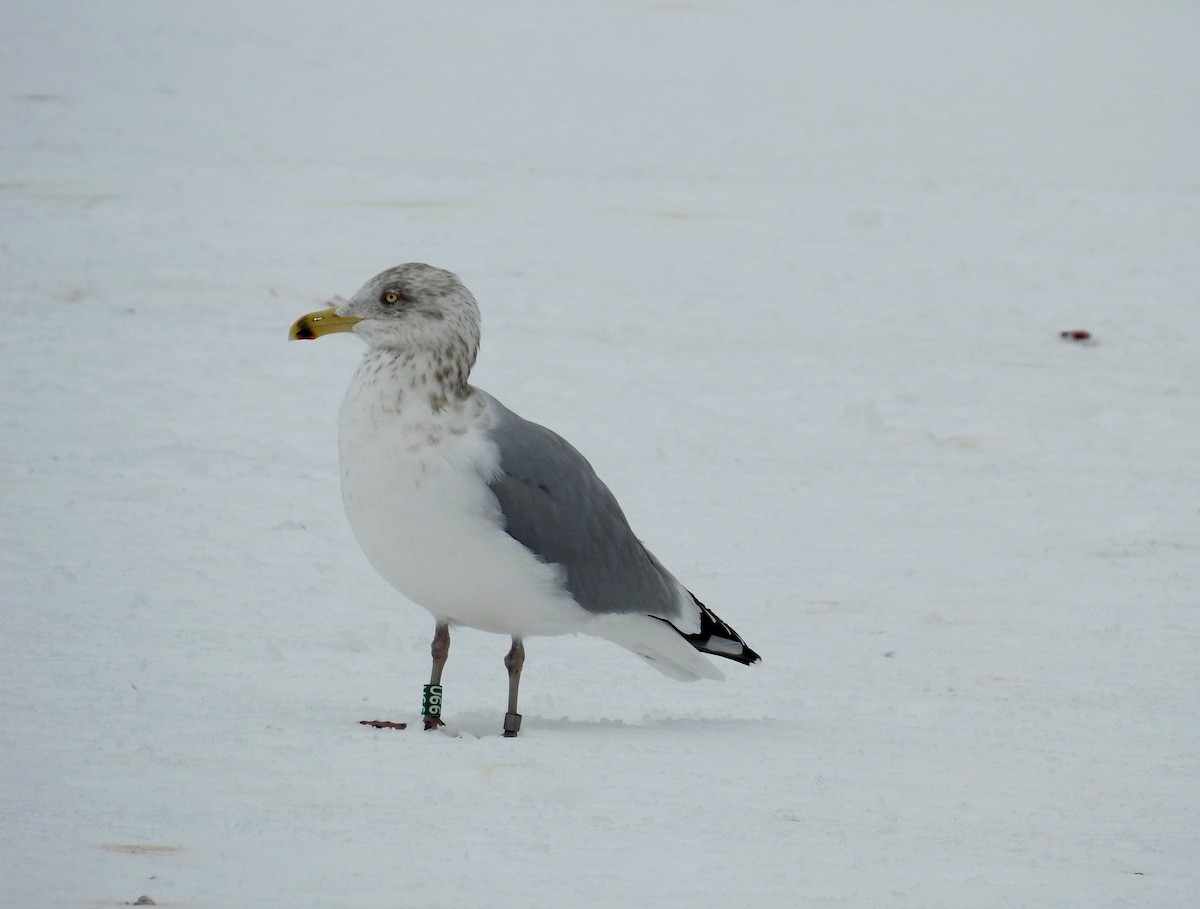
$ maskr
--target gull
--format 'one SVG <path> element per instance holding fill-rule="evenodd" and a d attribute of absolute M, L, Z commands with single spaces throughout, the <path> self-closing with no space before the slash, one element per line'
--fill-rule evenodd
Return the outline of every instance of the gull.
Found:
<path fill-rule="evenodd" d="M 353 332 L 368 346 L 347 391 L 338 416 L 341 490 L 351 529 L 371 564 L 392 587 L 433 614 L 432 671 L 423 699 L 424 728 L 442 727 L 442 673 L 447 659 L 452 625 L 510 636 L 512 646 L 504 659 L 509 681 L 503 736 L 516 736 L 521 726 L 518 692 L 526 636 L 584 633 L 617 643 L 672 679 L 687 681 L 724 677 L 706 654 L 749 665 L 761 659 L 732 628 L 689 592 L 636 538 L 615 498 L 580 452 L 553 431 L 522 418 L 468 381 L 480 344 L 480 312 L 475 298 L 454 273 L 418 262 L 390 268 L 371 279 L 348 300 L 296 320 L 288 338 L 309 340 L 332 333 Z"/>

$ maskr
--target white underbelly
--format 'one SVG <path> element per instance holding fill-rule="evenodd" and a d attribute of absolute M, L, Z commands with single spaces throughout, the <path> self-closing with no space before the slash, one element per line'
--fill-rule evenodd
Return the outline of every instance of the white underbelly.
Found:
<path fill-rule="evenodd" d="M 411 427 L 398 426 L 361 431 L 363 421 L 343 421 L 340 438 L 343 498 L 351 528 L 372 565 L 394 588 L 441 620 L 492 632 L 515 635 L 558 634 L 582 630 L 590 619 L 565 590 L 560 568 L 545 564 L 502 530 L 497 503 L 484 478 L 495 463 L 496 452 L 475 426 L 457 435 L 448 434 L 436 444 L 415 445 Z"/>

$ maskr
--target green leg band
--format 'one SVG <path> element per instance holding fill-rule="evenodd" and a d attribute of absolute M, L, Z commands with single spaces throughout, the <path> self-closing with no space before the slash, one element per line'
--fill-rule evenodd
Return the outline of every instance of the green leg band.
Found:
<path fill-rule="evenodd" d="M 440 718 L 442 710 L 442 704 L 443 690 L 441 685 L 426 684 L 423 689 L 422 712 L 423 717 Z"/>

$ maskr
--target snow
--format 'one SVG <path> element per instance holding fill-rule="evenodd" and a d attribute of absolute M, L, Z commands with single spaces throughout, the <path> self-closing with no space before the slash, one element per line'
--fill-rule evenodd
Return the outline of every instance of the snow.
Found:
<path fill-rule="evenodd" d="M 1200 510 L 1194 494 L 1200 451 L 1200 74 L 1193 49 L 1200 11 L 1193 3 L 689 2 L 576 4 L 6 4 L 2 31 L 0 437 L 0 798 L 0 905 L 114 907 L 146 894 L 163 906 L 396 907 L 532 906 L 1185 907 L 1200 889 Z M 459 737 L 359 727 L 358 719 L 417 720 L 433 623 L 375 576 L 349 535 L 337 490 L 335 411 L 362 349 L 353 337 L 287 345 L 288 324 L 385 267 L 413 259 L 458 271 L 484 307 L 484 344 L 475 382 L 527 417 L 554 427 L 590 457 L 656 555 L 765 656 L 721 683 L 671 684 L 613 645 L 582 638 L 529 640 L 519 740 L 501 739 L 506 639 L 457 633 L 445 676 L 446 716 Z M 1092 331 L 1094 347 L 1060 340 L 1067 329 Z"/>

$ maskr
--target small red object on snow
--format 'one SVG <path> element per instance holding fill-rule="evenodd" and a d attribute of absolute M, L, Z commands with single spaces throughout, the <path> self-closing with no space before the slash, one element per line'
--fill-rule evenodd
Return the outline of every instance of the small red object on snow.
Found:
<path fill-rule="evenodd" d="M 1067 340 L 1078 342 L 1083 342 L 1091 340 L 1092 336 L 1090 332 L 1085 330 L 1070 330 L 1060 332 L 1060 337 Z"/>
<path fill-rule="evenodd" d="M 407 723 L 400 723 L 382 720 L 364 720 L 359 722 L 360 725 L 364 725 L 379 729 L 406 729 Z"/>

